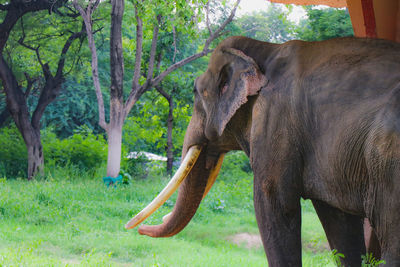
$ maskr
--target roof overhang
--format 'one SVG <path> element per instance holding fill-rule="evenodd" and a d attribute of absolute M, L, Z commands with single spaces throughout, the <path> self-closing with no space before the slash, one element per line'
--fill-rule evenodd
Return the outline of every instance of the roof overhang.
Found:
<path fill-rule="evenodd" d="M 381 38 L 400 42 L 400 0 L 269 0 L 270 2 L 301 5 L 325 5 L 333 7 L 347 7 L 349 11 L 355 35 L 361 37 Z"/>
<path fill-rule="evenodd" d="M 326 5 L 331 7 L 340 8 L 347 7 L 346 0 L 270 0 L 270 2 L 280 3 L 287 4 L 306 5 Z"/>

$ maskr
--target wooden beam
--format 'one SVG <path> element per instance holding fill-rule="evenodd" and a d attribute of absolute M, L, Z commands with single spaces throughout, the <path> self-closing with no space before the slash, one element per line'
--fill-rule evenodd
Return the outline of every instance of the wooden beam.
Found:
<path fill-rule="evenodd" d="M 396 33 L 399 29 L 397 24 L 399 23 L 400 18 L 398 14 L 398 11 L 400 7 L 400 0 L 374 0 L 373 3 L 375 16 L 377 37 L 390 40 L 396 40 Z"/>
<path fill-rule="evenodd" d="M 268 0 L 271 2 L 287 4 L 306 5 L 327 5 L 333 7 L 347 7 L 350 15 L 355 36 L 361 37 L 380 38 L 400 42 L 400 0 Z"/>
<path fill-rule="evenodd" d="M 397 13 L 396 18 L 396 28 L 395 41 L 400 43 L 400 0 L 399 0 L 398 5 Z"/>
<path fill-rule="evenodd" d="M 270 2 L 280 3 L 287 4 L 306 5 L 326 5 L 332 7 L 339 8 L 346 7 L 346 0 L 270 0 Z"/>
<path fill-rule="evenodd" d="M 360 0 L 347 0 L 347 6 L 350 16 L 351 19 L 354 32 L 354 35 L 360 37 L 364 37 L 366 36 L 366 32 L 364 23 L 364 19 L 362 6 Z"/>
<path fill-rule="evenodd" d="M 400 42 L 400 0 L 347 0 L 347 4 L 353 27 L 355 36 L 361 37 L 380 38 Z"/>
<path fill-rule="evenodd" d="M 376 21 L 375 19 L 374 6 L 373 0 L 361 0 L 361 2 L 363 13 L 366 36 L 366 37 L 375 38 L 377 38 Z"/>

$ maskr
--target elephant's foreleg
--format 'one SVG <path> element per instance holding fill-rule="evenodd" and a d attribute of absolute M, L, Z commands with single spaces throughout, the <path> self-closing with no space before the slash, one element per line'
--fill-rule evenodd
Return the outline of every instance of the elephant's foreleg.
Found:
<path fill-rule="evenodd" d="M 346 213 L 323 202 L 316 200 L 311 200 L 314 206 L 324 229 L 331 249 L 334 249 L 341 253 L 346 257 L 340 259 L 345 266 L 361 266 L 361 255 L 364 255 L 366 252 L 364 240 L 363 223 L 363 218 Z"/>
<path fill-rule="evenodd" d="M 291 209 L 287 210 L 277 203 L 276 194 L 274 197 L 270 197 L 255 183 L 254 202 L 257 221 L 267 257 L 268 261 L 270 267 L 279 266 L 295 266 L 297 267 L 302 265 L 301 252 L 301 214 L 300 199 L 298 199 L 298 204 Z"/>

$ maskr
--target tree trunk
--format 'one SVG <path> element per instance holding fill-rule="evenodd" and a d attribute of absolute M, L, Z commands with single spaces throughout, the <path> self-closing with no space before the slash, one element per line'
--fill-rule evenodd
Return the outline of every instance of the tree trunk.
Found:
<path fill-rule="evenodd" d="M 29 133 L 30 137 L 29 140 L 26 140 L 26 143 L 28 155 L 28 180 L 29 180 L 33 179 L 35 175 L 39 173 L 39 174 L 43 172 L 44 163 L 43 148 L 41 143 L 40 132 L 39 130 L 31 130 L 33 132 Z"/>
<path fill-rule="evenodd" d="M 171 176 L 172 175 L 173 161 L 174 157 L 173 152 L 173 142 L 172 138 L 173 122 L 173 111 L 174 109 L 172 97 L 168 99 L 169 105 L 169 111 L 167 123 L 167 174 Z"/>
<path fill-rule="evenodd" d="M 107 134 L 108 138 L 108 151 L 107 172 L 107 176 L 114 178 L 118 176 L 120 171 L 121 157 L 122 132 L 123 119 L 114 119 L 116 120 L 111 120 L 108 126 Z"/>
<path fill-rule="evenodd" d="M 122 133 L 122 123 L 119 125 L 114 125 L 114 127 L 110 127 L 108 133 L 108 151 L 107 172 L 107 176 L 112 177 L 116 177 L 118 176 L 120 171 L 121 155 Z"/>
<path fill-rule="evenodd" d="M 124 70 L 122 44 L 122 21 L 124 9 L 124 0 L 111 0 L 112 7 L 111 18 L 110 47 L 110 72 L 111 76 L 110 95 L 110 121 L 107 128 L 108 142 L 108 151 L 107 176 L 112 177 L 117 177 L 120 173 L 122 133 L 122 128 L 126 115 L 124 110 L 123 97 L 123 84 Z"/>

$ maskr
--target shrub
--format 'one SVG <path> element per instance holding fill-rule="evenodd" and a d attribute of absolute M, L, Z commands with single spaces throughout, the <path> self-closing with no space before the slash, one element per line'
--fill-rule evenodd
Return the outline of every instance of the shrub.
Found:
<path fill-rule="evenodd" d="M 149 172 L 148 165 L 150 164 L 146 157 L 142 155 L 135 158 L 129 158 L 123 157 L 121 161 L 121 171 L 124 172 L 129 173 L 133 179 L 143 179 L 147 178 Z M 125 154 L 124 152 L 123 155 Z"/>
<path fill-rule="evenodd" d="M 25 144 L 21 135 L 18 130 L 14 125 L 9 127 L 5 127 L 0 129 L 0 176 L 5 177 L 14 178 L 19 176 L 22 177 L 26 177 L 27 163 L 27 150 Z"/>
<path fill-rule="evenodd" d="M 220 175 L 219 174 L 220 179 L 224 180 L 235 181 L 252 175 L 252 172 L 248 157 L 247 157 L 245 153 L 240 151 L 235 151 L 229 153 L 225 156 Z"/>
<path fill-rule="evenodd" d="M 93 134 L 92 130 L 86 127 L 84 127 L 75 132 L 75 134 L 63 140 L 58 139 L 52 129 L 47 129 L 43 131 L 42 138 L 44 146 L 45 159 L 45 163 L 54 166 L 54 165 L 63 166 L 73 165 L 83 170 L 87 170 L 99 167 L 100 165 L 104 163 L 107 157 L 107 146 L 103 136 Z"/>

